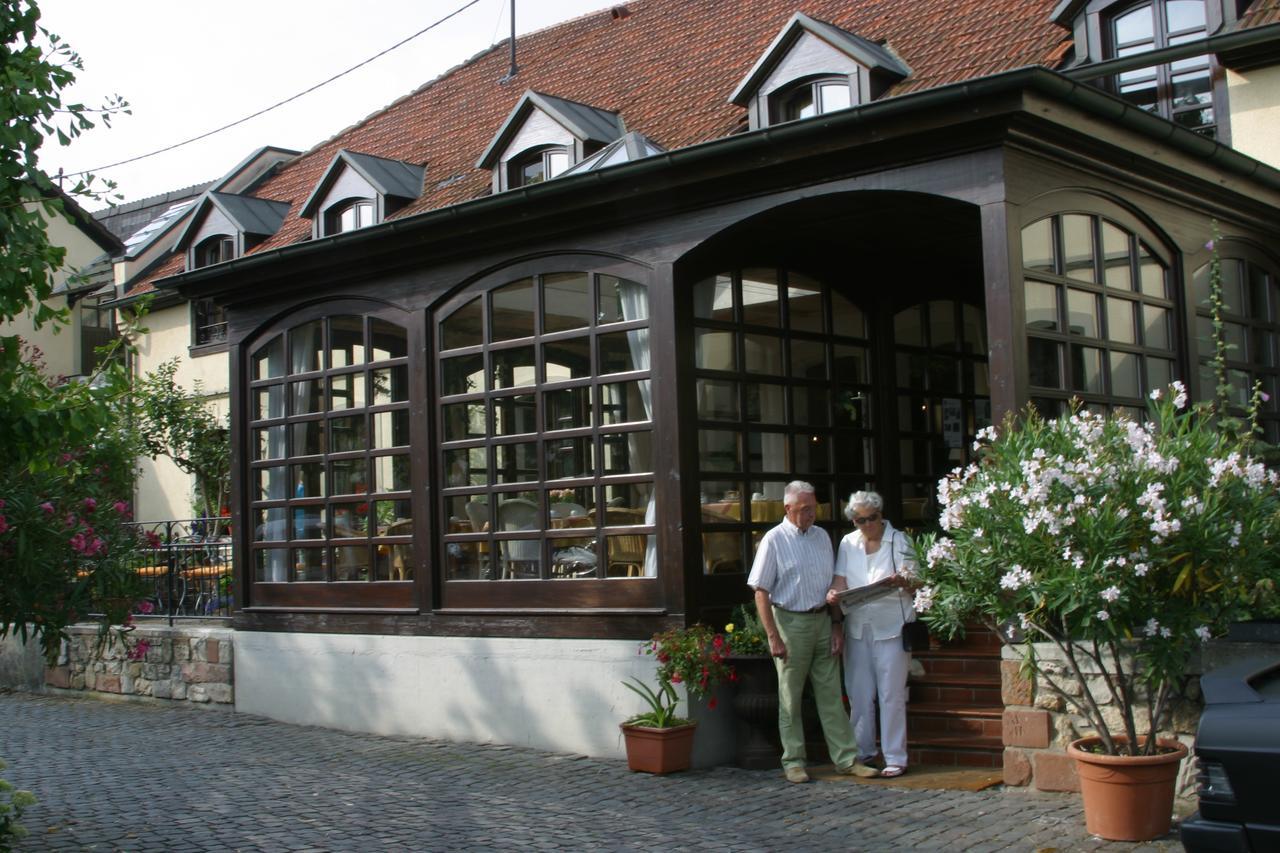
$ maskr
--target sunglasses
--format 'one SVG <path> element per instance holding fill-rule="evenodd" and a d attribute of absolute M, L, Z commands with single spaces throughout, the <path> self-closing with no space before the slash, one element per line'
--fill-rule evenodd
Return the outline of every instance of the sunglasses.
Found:
<path fill-rule="evenodd" d="M 868 523 L 880 520 L 881 514 L 878 512 L 868 516 L 856 516 L 852 518 L 852 522 L 857 526 L 861 526 Z"/>

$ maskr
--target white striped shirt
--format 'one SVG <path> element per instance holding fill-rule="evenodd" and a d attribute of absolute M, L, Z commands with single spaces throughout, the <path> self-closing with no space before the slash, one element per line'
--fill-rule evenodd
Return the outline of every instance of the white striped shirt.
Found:
<path fill-rule="evenodd" d="M 748 581 L 750 587 L 768 592 L 773 605 L 789 611 L 807 611 L 823 605 L 834 574 L 834 557 L 830 537 L 826 530 L 814 524 L 803 532 L 785 518 L 781 523 L 765 533 L 758 547 Z"/>

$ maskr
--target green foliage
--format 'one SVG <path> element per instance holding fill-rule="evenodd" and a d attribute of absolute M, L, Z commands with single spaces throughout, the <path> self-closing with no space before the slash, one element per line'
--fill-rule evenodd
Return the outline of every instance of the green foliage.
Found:
<path fill-rule="evenodd" d="M 733 612 L 731 622 L 725 626 L 725 633 L 730 647 L 729 654 L 738 655 L 770 655 L 767 636 L 752 605 L 738 605 Z"/>
<path fill-rule="evenodd" d="M 658 690 L 654 691 L 637 681 L 637 686 L 624 682 L 624 686 L 646 699 L 651 711 L 632 718 L 627 722 L 657 726 L 684 724 L 685 720 L 673 716 L 678 699 L 674 685 L 683 684 L 691 698 L 702 698 L 717 685 L 736 677 L 727 660 L 729 645 L 724 635 L 713 631 L 709 626 L 699 624 L 684 628 L 674 628 L 656 635 L 640 645 L 640 651 L 656 658 Z M 716 703 L 714 696 L 707 707 L 715 709 Z"/>
<path fill-rule="evenodd" d="M 25 809 L 35 804 L 37 800 L 30 791 L 16 790 L 12 784 L 0 776 L 0 853 L 9 853 L 12 849 L 12 842 L 28 835 L 27 831 L 19 821 Z M 4 770 L 8 765 L 0 758 L 0 770 Z"/>
<path fill-rule="evenodd" d="M 205 518 L 216 518 L 229 497 L 231 464 L 229 433 L 225 420 L 215 417 L 203 399 L 198 381 L 192 393 L 186 393 L 175 380 L 179 360 L 174 359 L 160 365 L 155 372 L 136 381 L 135 388 L 140 420 L 140 436 L 148 456 L 168 456 L 180 469 L 196 478 L 198 496 L 203 503 Z"/>
<path fill-rule="evenodd" d="M 689 719 L 676 717 L 675 712 L 679 699 L 674 687 L 669 683 L 660 683 L 657 692 L 637 679 L 631 677 L 630 682 L 624 681 L 623 685 L 641 697 L 649 705 L 650 711 L 628 718 L 626 724 L 659 728 L 688 725 Z"/>
<path fill-rule="evenodd" d="M 1025 655 L 1024 662 L 1089 720 L 1113 755 L 1116 747 L 1100 706 L 1110 701 L 1119 711 L 1130 743 L 1159 725 L 1173 687 L 1185 676 L 1189 660 L 1203 641 L 1225 632 L 1226 625 L 1273 592 L 1280 546 L 1280 477 L 1249 453 L 1248 444 L 1219 428 L 1210 407 L 1186 408 L 1186 392 L 1175 382 L 1168 395 L 1153 394 L 1148 424 L 1079 411 L 1048 422 L 1033 411 L 980 433 L 981 460 L 938 484 L 945 536 L 923 535 L 916 543 L 923 587 L 916 595 L 916 608 L 936 632 L 955 637 L 967 620 L 981 619 Z M 1052 643 L 1085 690 L 1080 696 L 1056 685 L 1024 639 Z M 1081 676 L 1082 667 L 1106 673 L 1101 681 Z M 1138 713 L 1146 713 L 1141 732 Z"/>
<path fill-rule="evenodd" d="M 94 126 L 93 115 L 108 126 L 114 113 L 128 112 L 126 103 L 113 95 L 97 110 L 81 104 L 63 104 L 59 93 L 76 79 L 74 72 L 82 67 L 81 58 L 57 37 L 38 26 L 39 9 L 28 0 L 0 0 L 0 115 L 5 119 L 0 124 L 0 234 L 4 251 L 0 253 L 0 320 L 11 320 L 31 307 L 36 327 L 65 316 L 44 303 L 53 292 L 54 273 L 62 267 L 66 250 L 48 243 L 45 224 L 64 209 L 51 180 L 38 167 L 38 151 L 48 136 L 65 145 Z M 69 195 L 99 198 L 92 176 L 87 176 L 68 191 Z M 108 181 L 105 192 L 115 188 Z"/>

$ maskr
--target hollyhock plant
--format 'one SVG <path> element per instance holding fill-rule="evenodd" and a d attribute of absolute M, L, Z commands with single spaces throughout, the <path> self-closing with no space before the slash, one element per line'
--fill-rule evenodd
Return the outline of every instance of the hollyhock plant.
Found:
<path fill-rule="evenodd" d="M 1022 655 L 1024 667 L 1089 723 L 1108 754 L 1121 754 L 1132 743 L 1151 753 L 1172 697 L 1200 644 L 1273 594 L 1280 539 L 1280 477 L 1251 452 L 1253 444 L 1219 428 L 1209 407 L 1188 408 L 1186 390 L 1176 381 L 1166 392 L 1152 394 L 1146 423 L 1079 410 L 1048 422 L 1033 411 L 982 432 L 975 444 L 980 459 L 939 482 L 942 532 L 917 539 L 921 583 L 914 604 L 934 631 L 956 637 L 967 620 L 982 620 Z M 1061 670 L 1042 665 L 1046 642 L 1083 690 L 1062 683 Z"/>

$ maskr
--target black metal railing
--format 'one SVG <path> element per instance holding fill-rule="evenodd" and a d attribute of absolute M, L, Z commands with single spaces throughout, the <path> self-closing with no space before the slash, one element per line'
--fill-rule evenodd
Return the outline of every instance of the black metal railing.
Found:
<path fill-rule="evenodd" d="M 230 617 L 231 613 L 232 587 L 232 547 L 228 518 L 187 519 L 130 523 L 146 541 L 134 556 L 134 568 L 148 583 L 148 594 L 135 610 L 137 614 L 168 617 L 171 625 L 178 618 Z"/>

